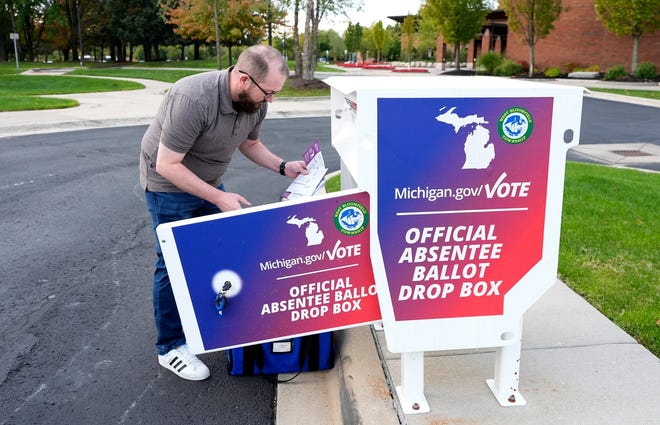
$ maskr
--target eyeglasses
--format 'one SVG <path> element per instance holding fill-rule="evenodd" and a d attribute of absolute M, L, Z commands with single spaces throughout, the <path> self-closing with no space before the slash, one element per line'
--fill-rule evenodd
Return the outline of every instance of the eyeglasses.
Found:
<path fill-rule="evenodd" d="M 271 98 L 275 96 L 280 91 L 274 91 L 268 92 L 261 87 L 257 82 L 251 75 L 244 71 L 238 70 L 238 72 L 247 76 L 256 86 L 264 95 L 264 99 Z"/>

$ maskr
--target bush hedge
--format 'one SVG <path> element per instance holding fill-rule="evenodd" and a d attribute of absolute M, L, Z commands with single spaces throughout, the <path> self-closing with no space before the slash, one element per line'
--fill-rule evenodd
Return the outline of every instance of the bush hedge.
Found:
<path fill-rule="evenodd" d="M 551 67 L 544 71 L 544 75 L 549 78 L 556 78 L 560 76 L 561 75 L 561 71 L 559 68 L 555 67 Z"/>
<path fill-rule="evenodd" d="M 626 68 L 622 65 L 615 65 L 607 70 L 604 76 L 605 81 L 606 80 L 615 80 L 624 77 L 628 76 L 628 74 L 625 69 Z"/>
<path fill-rule="evenodd" d="M 477 60 L 477 65 L 481 67 L 485 68 L 487 75 L 494 75 L 496 68 L 503 62 L 504 58 L 501 54 L 493 52 L 489 52 L 481 55 Z"/>
<path fill-rule="evenodd" d="M 655 64 L 651 62 L 645 62 L 638 64 L 634 74 L 634 77 L 645 80 L 654 80 L 657 76 L 657 69 Z"/>
<path fill-rule="evenodd" d="M 508 59 L 504 59 L 500 65 L 494 70 L 494 75 L 501 76 L 512 76 L 519 75 L 524 71 L 523 66 L 519 63 Z"/>

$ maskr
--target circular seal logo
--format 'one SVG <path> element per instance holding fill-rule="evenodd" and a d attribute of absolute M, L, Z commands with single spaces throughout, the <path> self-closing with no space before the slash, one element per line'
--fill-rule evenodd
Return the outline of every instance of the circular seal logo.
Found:
<path fill-rule="evenodd" d="M 352 201 L 347 201 L 338 206 L 334 214 L 334 223 L 337 229 L 343 234 L 351 236 L 362 233 L 365 229 L 368 223 L 369 218 L 367 209 L 363 205 L 358 202 Z"/>
<path fill-rule="evenodd" d="M 532 116 L 526 109 L 519 107 L 514 107 L 506 110 L 500 117 L 498 123 L 498 132 L 500 137 L 506 142 L 512 144 L 518 144 L 522 143 L 528 139 L 532 132 L 534 124 Z"/>

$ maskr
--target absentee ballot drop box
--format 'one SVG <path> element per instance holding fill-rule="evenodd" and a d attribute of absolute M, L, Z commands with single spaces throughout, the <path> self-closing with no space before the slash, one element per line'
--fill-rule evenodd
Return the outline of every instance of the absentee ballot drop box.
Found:
<path fill-rule="evenodd" d="M 387 346 L 391 352 L 401 353 L 402 377 L 397 392 L 405 413 L 420 413 L 430 411 L 423 392 L 423 351 L 496 347 L 495 377 L 486 381 L 501 406 L 525 405 L 518 388 L 523 313 L 556 281 L 566 151 L 579 143 L 583 88 L 491 77 L 403 76 L 398 77 L 332 77 L 325 80 L 331 87 L 332 141 L 342 160 L 342 188 L 357 187 L 370 193 L 371 255 Z"/>

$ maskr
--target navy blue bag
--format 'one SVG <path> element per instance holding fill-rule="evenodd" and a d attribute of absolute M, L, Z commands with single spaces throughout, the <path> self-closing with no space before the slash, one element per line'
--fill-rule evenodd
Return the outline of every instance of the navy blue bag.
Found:
<path fill-rule="evenodd" d="M 334 367 L 335 351 L 333 332 L 321 333 L 283 340 L 236 348 L 227 350 L 229 374 L 237 376 L 264 375 L 274 375 L 284 373 L 297 373 L 294 377 L 302 371 L 314 371 L 330 369 Z"/>

